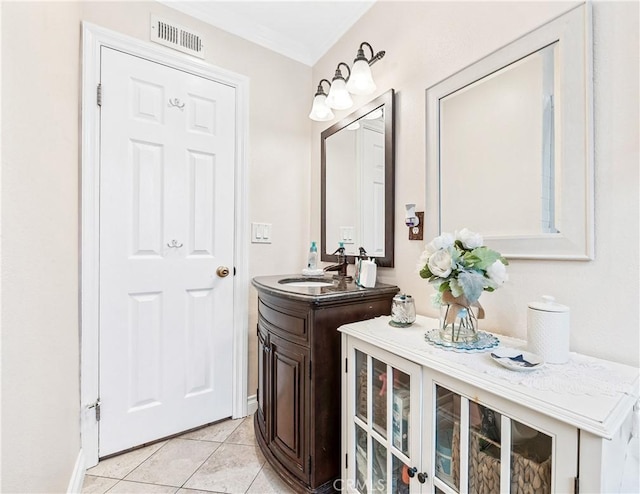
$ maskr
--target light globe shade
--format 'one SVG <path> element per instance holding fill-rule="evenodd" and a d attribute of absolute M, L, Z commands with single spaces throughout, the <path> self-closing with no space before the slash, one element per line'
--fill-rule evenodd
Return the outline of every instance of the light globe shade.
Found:
<path fill-rule="evenodd" d="M 333 79 L 330 90 L 326 100 L 327 105 L 331 108 L 338 110 L 344 110 L 349 108 L 354 104 L 346 87 L 345 79 L 337 78 Z"/>
<path fill-rule="evenodd" d="M 311 111 L 309 115 L 309 118 L 316 121 L 326 121 L 331 120 L 335 117 L 330 107 L 326 104 L 327 96 L 323 94 L 317 94 L 314 98 Z"/>
<path fill-rule="evenodd" d="M 376 86 L 374 82 L 369 64 L 366 60 L 357 60 L 354 64 L 348 81 L 346 87 L 350 93 L 358 95 L 368 95 L 376 91 Z"/>

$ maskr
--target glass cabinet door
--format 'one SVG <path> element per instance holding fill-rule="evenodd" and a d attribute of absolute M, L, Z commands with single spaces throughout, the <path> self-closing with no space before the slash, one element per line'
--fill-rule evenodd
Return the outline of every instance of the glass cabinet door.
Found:
<path fill-rule="evenodd" d="M 551 474 L 553 438 L 546 434 L 501 414 L 496 411 L 439 385 L 435 385 L 435 419 L 434 492 L 447 494 L 463 492 L 474 494 L 515 493 L 548 494 L 552 491 Z"/>
<path fill-rule="evenodd" d="M 435 457 L 434 477 L 456 492 L 460 491 L 460 454 L 453 455 L 455 449 L 453 444 L 459 444 L 460 438 L 460 396 L 440 386 L 436 386 L 435 401 Z"/>
<path fill-rule="evenodd" d="M 510 420 L 511 467 L 510 492 L 514 494 L 523 494 L 529 492 L 536 494 L 548 494 L 552 492 L 551 474 L 553 441 L 551 437 L 515 420 Z"/>
<path fill-rule="evenodd" d="M 354 364 L 349 369 L 349 379 L 350 407 L 347 426 L 347 464 L 348 478 L 343 480 L 343 490 L 365 494 L 374 493 L 406 494 L 419 492 L 421 484 L 417 477 L 426 478 L 419 470 L 420 464 L 420 410 L 421 368 L 416 365 L 380 350 L 368 353 L 360 347 L 349 346 L 350 359 Z"/>

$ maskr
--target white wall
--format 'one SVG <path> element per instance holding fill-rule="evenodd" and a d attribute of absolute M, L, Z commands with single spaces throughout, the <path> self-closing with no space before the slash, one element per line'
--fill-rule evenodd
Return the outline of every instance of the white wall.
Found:
<path fill-rule="evenodd" d="M 78 93 L 78 6 L 71 4 L 28 5 L 3 2 L 2 22 L 2 139 L 3 145 L 2 180 L 2 284 L 4 288 L 2 295 L 2 492 L 31 492 L 62 491 L 66 488 L 79 450 L 78 309 Z"/>
<path fill-rule="evenodd" d="M 640 362 L 639 347 L 639 212 L 638 189 L 639 81 L 638 2 L 598 2 L 594 3 L 594 53 L 596 241 L 595 261 L 586 262 L 513 260 L 509 268 L 510 281 L 504 288 L 481 296 L 488 317 L 482 324 L 486 329 L 526 339 L 526 304 L 549 292 L 571 308 L 572 350 L 638 366 Z M 569 9 L 577 2 L 377 2 L 359 21 L 314 67 L 309 94 L 321 78 L 330 76 L 339 61 L 351 62 L 360 43 L 367 40 L 376 50 L 386 50 L 386 57 L 372 67 L 378 90 L 372 97 L 354 99 L 357 107 L 390 88 L 396 89 L 396 208 L 395 268 L 378 269 L 380 280 L 396 284 L 415 297 L 419 314 L 436 316 L 429 301 L 432 288 L 417 275 L 416 263 L 425 243 L 437 234 L 435 225 L 426 224 L 425 242 L 410 242 L 403 221 L 404 203 L 416 202 L 418 212 L 424 208 L 426 195 L 431 193 L 433 184 L 425 184 L 425 89 Z M 319 181 L 319 133 L 334 122 L 315 123 L 312 130 L 312 183 Z M 312 236 L 319 231 L 319 188 L 313 187 L 311 208 Z M 336 120 L 343 118 L 349 111 L 336 112 Z"/>
<path fill-rule="evenodd" d="M 2 2 L 2 192 L 2 309 L 2 462 L 0 491 L 5 492 L 65 492 L 80 448 L 79 409 L 79 369 L 78 282 L 79 126 L 80 32 L 82 19 L 143 40 L 149 40 L 149 13 L 156 13 L 201 32 L 207 49 L 207 62 L 250 77 L 249 212 L 250 220 L 273 223 L 273 244 L 250 246 L 250 275 L 296 272 L 304 265 L 307 246 L 306 226 L 309 216 L 309 105 L 310 68 L 153 2 L 86 2 Z M 249 330 L 249 393 L 256 389 L 255 330 Z M 255 292 L 249 302 L 250 328 L 255 328 Z"/>

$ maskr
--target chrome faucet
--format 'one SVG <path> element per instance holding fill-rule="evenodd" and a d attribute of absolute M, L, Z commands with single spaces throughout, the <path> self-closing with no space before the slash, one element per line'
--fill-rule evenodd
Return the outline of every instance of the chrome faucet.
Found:
<path fill-rule="evenodd" d="M 324 268 L 324 272 L 334 271 L 338 271 L 338 274 L 333 276 L 335 277 L 333 278 L 344 279 L 352 278 L 347 275 L 347 265 L 348 267 L 347 258 L 345 254 L 345 249 L 342 245 L 331 255 L 338 255 L 337 264 L 332 265 Z"/>

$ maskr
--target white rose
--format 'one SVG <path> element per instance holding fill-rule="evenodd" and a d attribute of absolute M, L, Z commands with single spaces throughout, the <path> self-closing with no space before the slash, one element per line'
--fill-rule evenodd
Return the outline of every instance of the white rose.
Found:
<path fill-rule="evenodd" d="M 421 254 L 417 264 L 417 270 L 420 271 L 424 268 L 427 263 L 429 258 L 432 254 L 432 253 L 427 250 L 425 250 Z"/>
<path fill-rule="evenodd" d="M 452 271 L 453 263 L 451 255 L 446 248 L 438 251 L 431 255 L 428 261 L 428 265 L 429 269 L 433 275 L 443 278 L 445 278 L 450 275 Z"/>
<path fill-rule="evenodd" d="M 430 255 L 442 249 L 446 249 L 454 244 L 454 240 L 453 236 L 449 233 L 444 232 L 439 236 L 434 238 L 426 247 L 426 251 L 430 253 Z"/>
<path fill-rule="evenodd" d="M 505 265 L 499 260 L 497 260 L 487 268 L 487 275 L 492 282 L 497 286 L 504 284 L 508 280 L 508 276 Z"/>
<path fill-rule="evenodd" d="M 466 228 L 456 232 L 456 239 L 460 241 L 466 249 L 473 249 L 479 247 L 483 245 L 483 239 L 481 235 L 477 233 L 471 231 Z"/>

